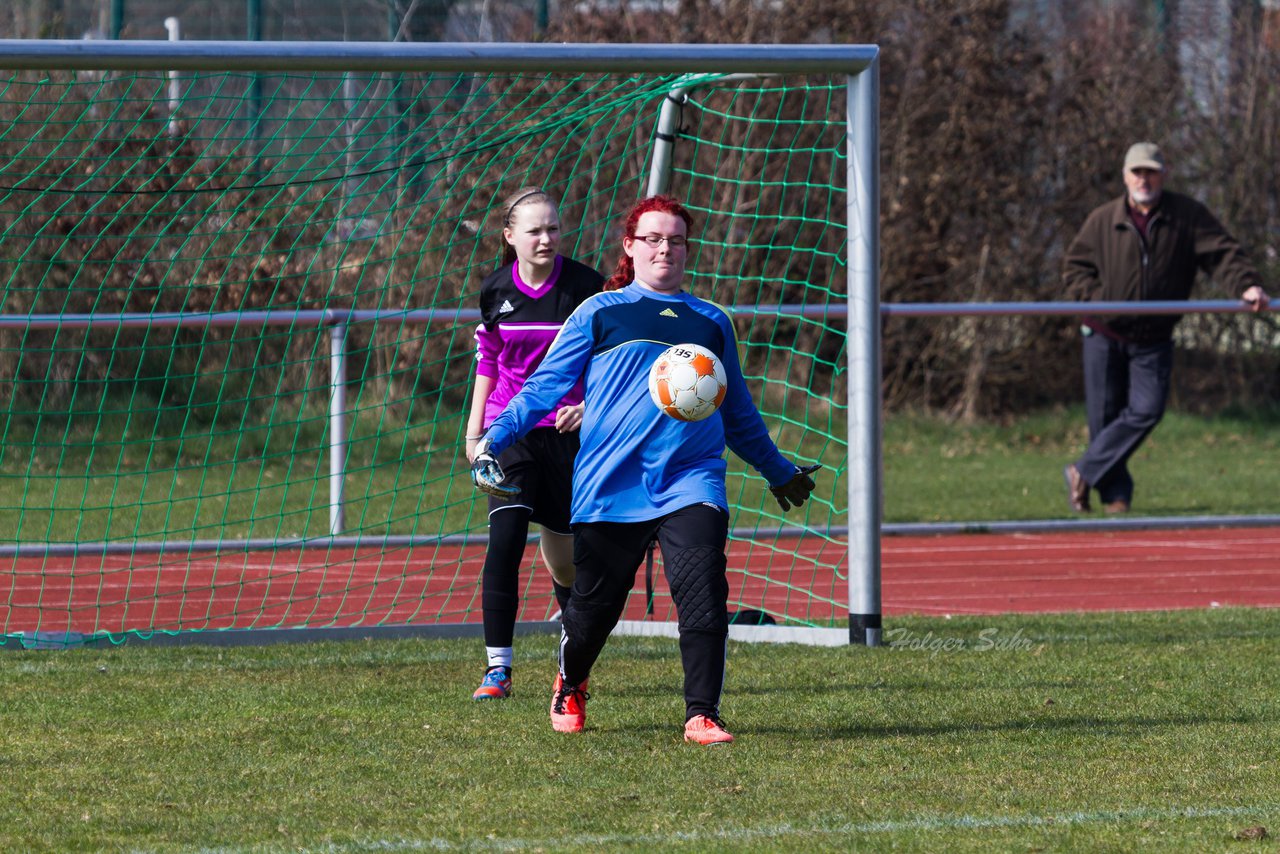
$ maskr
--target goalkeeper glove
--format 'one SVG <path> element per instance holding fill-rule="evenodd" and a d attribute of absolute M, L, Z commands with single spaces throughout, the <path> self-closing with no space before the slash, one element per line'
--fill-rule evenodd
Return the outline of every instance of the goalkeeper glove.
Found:
<path fill-rule="evenodd" d="M 792 506 L 799 507 L 807 500 L 817 485 L 810 475 L 822 467 L 821 463 L 810 466 L 799 467 L 794 475 L 786 483 L 776 486 L 770 486 L 770 490 L 783 511 L 789 510 Z"/>
<path fill-rule="evenodd" d="M 475 487 L 481 491 L 501 499 L 509 499 L 520 493 L 519 487 L 502 486 L 505 476 L 496 458 L 490 451 L 492 441 L 487 436 L 478 442 L 471 466 L 471 478 Z"/>

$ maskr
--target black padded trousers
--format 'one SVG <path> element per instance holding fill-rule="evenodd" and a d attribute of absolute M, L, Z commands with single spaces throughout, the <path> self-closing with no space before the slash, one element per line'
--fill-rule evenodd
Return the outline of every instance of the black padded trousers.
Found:
<path fill-rule="evenodd" d="M 563 631 L 560 649 L 560 673 L 567 684 L 578 685 L 585 681 L 621 615 L 650 542 L 656 538 L 662 552 L 664 573 L 677 610 L 687 719 L 701 713 L 718 719 L 724 680 L 728 626 L 725 546 L 729 519 L 725 510 L 708 504 L 694 504 L 655 520 L 633 523 L 594 522 L 574 524 L 574 559 L 576 575 L 570 600 L 562 618 Z"/>

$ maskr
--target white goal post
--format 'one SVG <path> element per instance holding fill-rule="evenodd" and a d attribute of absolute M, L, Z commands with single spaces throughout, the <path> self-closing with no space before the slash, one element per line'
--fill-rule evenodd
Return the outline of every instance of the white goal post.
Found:
<path fill-rule="evenodd" d="M 847 168 L 847 252 L 848 464 L 848 643 L 878 646 L 881 640 L 881 533 L 882 507 L 879 228 L 879 48 L 871 45 L 554 44 L 145 41 L 0 40 L 0 68 L 14 70 L 108 71 L 113 70 L 252 72 L 516 72 L 523 71 L 725 75 L 820 74 L 845 77 Z M 650 189 L 665 186 L 668 153 L 658 144 L 651 165 Z M 805 640 L 800 632 L 762 639 Z"/>

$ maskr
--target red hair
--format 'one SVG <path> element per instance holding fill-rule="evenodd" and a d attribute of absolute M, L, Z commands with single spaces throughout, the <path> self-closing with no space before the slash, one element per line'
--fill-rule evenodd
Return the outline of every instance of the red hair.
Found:
<path fill-rule="evenodd" d="M 662 195 L 655 195 L 642 200 L 632 207 L 624 222 L 624 238 L 635 238 L 638 221 L 643 214 L 656 211 L 678 216 L 685 222 L 687 234 L 693 229 L 693 217 L 686 207 L 674 197 Z M 619 290 L 635 280 L 634 264 L 632 258 L 623 251 L 613 273 L 603 285 L 603 291 Z"/>

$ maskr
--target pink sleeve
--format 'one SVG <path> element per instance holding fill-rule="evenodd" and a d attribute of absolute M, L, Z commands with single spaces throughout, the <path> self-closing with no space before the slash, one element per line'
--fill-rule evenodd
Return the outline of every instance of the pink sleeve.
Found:
<path fill-rule="evenodd" d="M 477 375 L 486 376 L 495 378 L 499 375 L 498 358 L 503 347 L 503 343 L 500 333 L 496 330 L 489 330 L 481 323 L 476 329 L 475 335 L 476 347 Z"/>

